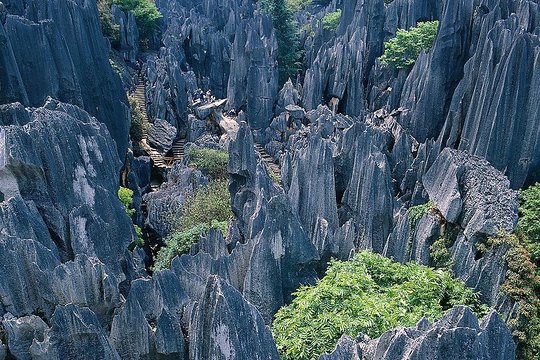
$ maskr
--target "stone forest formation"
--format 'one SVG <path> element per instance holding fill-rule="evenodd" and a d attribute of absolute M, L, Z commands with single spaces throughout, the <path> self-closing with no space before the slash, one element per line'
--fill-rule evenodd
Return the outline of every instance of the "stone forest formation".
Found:
<path fill-rule="evenodd" d="M 483 360 L 540 360 L 540 2 L 536 0 L 0 0 L 0 360 L 154 360 Z"/>

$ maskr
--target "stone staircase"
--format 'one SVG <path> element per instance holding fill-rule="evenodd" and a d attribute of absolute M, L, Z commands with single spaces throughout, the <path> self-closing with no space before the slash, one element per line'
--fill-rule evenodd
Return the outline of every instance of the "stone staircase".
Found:
<path fill-rule="evenodd" d="M 174 162 L 183 159 L 184 153 L 184 149 L 185 139 L 179 139 L 175 140 L 172 150 L 173 156 L 171 157 L 166 157 L 155 149 L 151 147 L 148 141 L 148 129 L 150 125 L 146 106 L 145 91 L 145 86 L 144 81 L 139 81 L 133 96 L 137 101 L 144 118 L 143 129 L 143 134 L 141 142 L 141 145 L 149 155 L 155 167 L 163 169 L 167 169 L 171 168 Z"/>
<path fill-rule="evenodd" d="M 255 144 L 254 146 L 256 151 L 257 151 L 269 170 L 275 177 L 279 179 L 279 183 L 281 184 L 281 170 L 280 166 L 275 163 L 273 158 L 269 155 L 261 144 Z"/>

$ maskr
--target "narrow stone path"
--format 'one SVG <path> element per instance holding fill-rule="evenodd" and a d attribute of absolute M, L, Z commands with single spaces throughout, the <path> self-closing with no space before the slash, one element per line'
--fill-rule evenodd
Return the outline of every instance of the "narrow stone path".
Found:
<path fill-rule="evenodd" d="M 151 146 L 148 142 L 148 129 L 150 126 L 146 105 L 145 92 L 145 86 L 144 81 L 139 80 L 135 92 L 132 94 L 137 101 L 144 118 L 141 144 L 152 160 L 155 167 L 166 169 L 171 168 L 174 162 L 177 161 L 182 160 L 184 156 L 184 149 L 185 139 L 176 139 L 172 148 L 173 157 L 167 157 L 162 154 Z"/>
<path fill-rule="evenodd" d="M 262 159 L 265 163 L 269 171 L 274 174 L 278 179 L 279 177 L 279 181 L 280 185 L 282 183 L 281 176 L 281 170 L 280 166 L 275 163 L 273 158 L 269 155 L 261 144 L 256 143 L 254 146 L 256 150 L 260 155 Z"/>

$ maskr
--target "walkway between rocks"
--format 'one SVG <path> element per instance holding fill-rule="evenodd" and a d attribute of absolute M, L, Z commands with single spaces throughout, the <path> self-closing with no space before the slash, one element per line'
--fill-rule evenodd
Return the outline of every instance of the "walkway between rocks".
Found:
<path fill-rule="evenodd" d="M 269 171 L 279 179 L 279 180 L 280 185 L 282 181 L 281 178 L 281 170 L 280 166 L 275 163 L 273 158 L 269 155 L 261 144 L 254 144 L 255 149 L 259 154 L 266 165 Z"/>
<path fill-rule="evenodd" d="M 166 169 L 170 169 L 175 161 L 183 160 L 184 155 L 184 150 L 185 140 L 177 138 L 173 143 L 172 152 L 173 156 L 166 157 L 151 146 L 148 142 L 148 131 L 150 124 L 146 106 L 145 91 L 145 86 L 144 81 L 140 80 L 133 95 L 137 101 L 140 109 L 143 114 L 144 121 L 143 124 L 143 135 L 140 143 L 142 147 L 148 154 L 157 168 Z"/>

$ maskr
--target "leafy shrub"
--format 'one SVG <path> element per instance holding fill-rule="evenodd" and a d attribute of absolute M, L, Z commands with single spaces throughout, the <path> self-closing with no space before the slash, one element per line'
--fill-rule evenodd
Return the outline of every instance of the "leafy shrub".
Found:
<path fill-rule="evenodd" d="M 120 45 L 120 38 L 119 25 L 114 24 L 111 11 L 111 7 L 113 3 L 113 0 L 97 0 L 97 4 L 101 26 L 102 32 L 110 41 L 113 48 L 118 48 Z"/>
<path fill-rule="evenodd" d="M 198 169 L 209 176 L 214 179 L 227 179 L 228 177 L 227 167 L 228 163 L 228 152 L 211 149 L 191 147 L 188 151 L 189 161 L 189 165 Z"/>
<path fill-rule="evenodd" d="M 380 58 L 381 62 L 386 65 L 396 69 L 402 69 L 411 67 L 415 62 L 419 55 L 422 51 L 431 48 L 436 37 L 439 21 L 430 21 L 421 23 L 407 31 L 402 29 L 398 30 L 395 37 L 384 43 L 385 52 Z"/>
<path fill-rule="evenodd" d="M 131 117 L 130 136 L 133 141 L 140 142 L 143 137 L 144 128 L 145 124 L 144 118 L 145 116 L 141 110 L 140 105 L 137 99 L 133 96 L 129 96 L 128 99 L 130 104 L 131 110 Z"/>
<path fill-rule="evenodd" d="M 232 214 L 227 181 L 222 180 L 218 180 L 209 183 L 208 187 L 199 189 L 186 203 L 177 216 L 177 218 L 172 220 L 175 230 L 165 241 L 165 246 L 159 251 L 154 264 L 154 270 L 158 270 L 168 268 L 172 260 L 175 256 L 188 253 L 192 245 L 198 241 L 202 235 L 212 228 L 220 230 L 226 235 L 228 221 Z"/>
<path fill-rule="evenodd" d="M 153 1 L 147 0 L 113 0 L 113 2 L 119 6 L 123 11 L 132 11 L 134 14 L 142 41 L 144 44 L 144 40 L 149 38 L 156 27 L 157 23 L 162 17 L 162 16 Z"/>
<path fill-rule="evenodd" d="M 133 192 L 130 188 L 120 187 L 118 191 L 118 197 L 124 206 L 127 215 L 131 218 L 135 213 L 135 209 L 132 208 L 133 200 Z M 133 251 L 135 247 L 139 246 L 140 247 L 144 246 L 144 240 L 142 236 L 142 229 L 138 225 L 134 224 L 134 228 L 137 235 L 137 239 L 131 243 L 128 247 L 129 251 Z"/>
<path fill-rule="evenodd" d="M 213 221 L 211 225 L 205 224 L 200 224 L 198 225 L 183 231 L 176 232 L 165 240 L 165 246 L 161 248 L 155 260 L 153 270 L 156 271 L 169 268 L 173 259 L 177 256 L 188 253 L 190 250 L 192 245 L 199 241 L 200 238 L 212 228 L 222 231 L 224 234 L 227 230 L 228 222 L 226 221 L 221 222 L 217 221 Z"/>
<path fill-rule="evenodd" d="M 508 268 L 505 282 L 501 289 L 520 306 L 520 318 L 512 319 L 509 324 L 518 343 L 518 359 L 540 359 L 540 184 L 536 184 L 520 192 L 519 220 L 516 230 L 516 235 L 501 234 L 497 237 L 488 239 L 487 243 L 483 245 L 482 249 L 503 244 L 509 245 L 510 249 L 505 256 Z"/>
<path fill-rule="evenodd" d="M 228 221 L 232 214 L 230 202 L 230 195 L 227 181 L 223 180 L 211 181 L 206 188 L 199 189 L 191 199 L 187 201 L 181 212 L 179 224 L 181 228 L 187 229 L 202 224 L 212 225 L 212 221 Z"/>
<path fill-rule="evenodd" d="M 540 272 L 538 267 L 532 260 L 529 252 L 521 234 L 518 235 L 501 232 L 495 237 L 491 237 L 477 247 L 479 251 L 483 253 L 492 248 L 502 246 L 510 247 L 505 256 L 506 263 L 508 268 L 505 281 L 501 288 L 502 292 L 506 294 L 514 301 L 518 304 L 520 313 L 518 318 L 515 317 L 508 321 L 508 324 L 518 345 L 517 350 L 517 358 L 525 360 L 540 359 Z"/>
<path fill-rule="evenodd" d="M 521 204 L 519 210 L 519 220 L 517 228 L 517 232 L 521 234 L 524 240 L 532 258 L 537 263 L 535 264 L 540 265 L 540 184 L 537 183 L 536 185 L 532 186 L 527 189 L 520 192 L 520 196 Z"/>
<path fill-rule="evenodd" d="M 441 317 L 444 311 L 455 305 L 464 304 L 473 306 L 473 310 L 485 312 L 485 307 L 479 306 L 476 294 L 461 282 L 452 278 L 448 272 L 433 269 L 414 263 L 403 264 L 396 263 L 382 256 L 368 252 L 358 253 L 351 261 L 332 261 L 325 277 L 314 286 L 304 286 L 294 293 L 295 297 L 291 304 L 280 309 L 275 316 L 272 330 L 279 350 L 284 360 L 317 360 L 322 353 L 331 351 L 343 333 L 355 338 L 360 332 L 374 338 L 388 330 L 400 326 L 413 326 L 424 316 L 431 320 Z"/>
<path fill-rule="evenodd" d="M 329 13 L 324 16 L 322 20 L 324 30 L 330 31 L 332 32 L 336 31 L 340 21 L 342 12 L 339 8 L 337 11 Z"/>
<path fill-rule="evenodd" d="M 430 255 L 431 263 L 435 268 L 442 269 L 446 269 L 450 270 L 453 264 L 452 262 L 450 253 L 448 249 L 452 244 L 451 237 L 443 235 L 438 238 L 430 247 Z"/>
<path fill-rule="evenodd" d="M 130 188 L 120 187 L 118 191 L 118 196 L 120 200 L 124 206 L 126 213 L 130 218 L 135 214 L 135 210 L 131 208 L 133 201 L 133 192 Z"/>
<path fill-rule="evenodd" d="M 293 18 L 293 12 L 288 3 L 284 0 L 261 0 L 261 7 L 262 11 L 270 15 L 276 32 L 278 49 L 279 85 L 283 85 L 290 77 L 294 78 L 300 66 L 299 60 L 301 56 L 299 37 L 299 31 L 297 22 Z"/>
<path fill-rule="evenodd" d="M 313 0 L 287 0 L 286 2 L 289 8 L 293 11 L 299 11 L 304 9 L 313 2 L 311 1 Z"/>
<path fill-rule="evenodd" d="M 423 215 L 427 213 L 429 209 L 434 207 L 434 203 L 432 201 L 428 201 L 427 203 L 414 206 L 410 207 L 407 211 L 409 218 L 409 226 L 411 230 L 411 233 L 413 233 L 417 223 L 422 217 Z"/>

